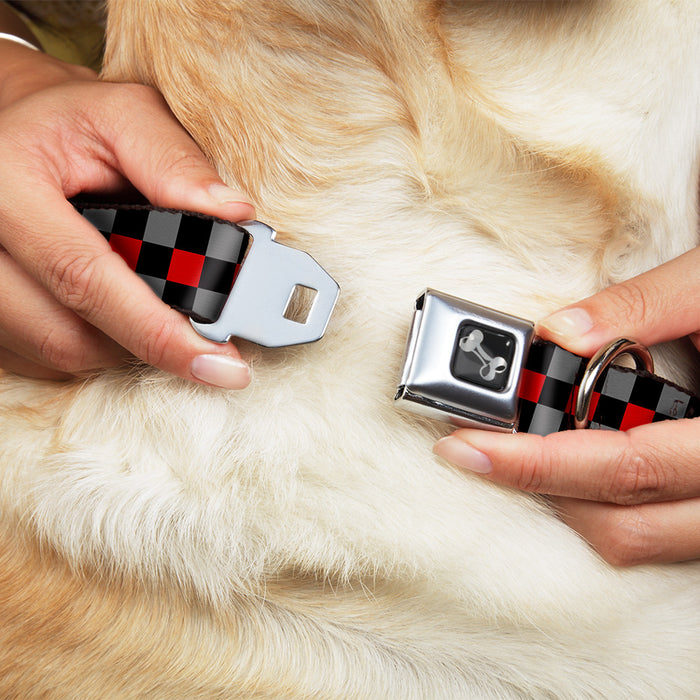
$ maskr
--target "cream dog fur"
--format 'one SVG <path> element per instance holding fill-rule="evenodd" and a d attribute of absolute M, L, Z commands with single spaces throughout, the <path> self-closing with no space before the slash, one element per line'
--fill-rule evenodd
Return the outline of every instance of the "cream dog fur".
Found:
<path fill-rule="evenodd" d="M 280 240 L 309 251 L 342 285 L 339 303 L 325 339 L 312 345 L 270 351 L 240 343 L 255 372 L 251 388 L 237 393 L 192 385 L 143 367 L 106 372 L 90 381 L 64 385 L 5 376 L 0 383 L 0 696 L 10 698 L 682 698 L 700 694 L 700 563 L 619 569 L 605 563 L 537 497 L 506 490 L 454 470 L 431 454 L 432 443 L 449 428 L 396 411 L 392 401 L 414 298 L 426 285 L 532 319 L 696 246 L 700 94 L 700 5 L 695 2 L 614 1 L 482 3 L 418 1 L 224 0 L 111 0 L 105 78 L 155 85 L 228 182 L 251 193 L 260 217 L 278 230 Z M 691 382 L 693 369 L 681 352 L 668 348 L 661 363 L 676 382 Z M 633 558 L 633 533 L 621 533 L 619 548 Z"/>

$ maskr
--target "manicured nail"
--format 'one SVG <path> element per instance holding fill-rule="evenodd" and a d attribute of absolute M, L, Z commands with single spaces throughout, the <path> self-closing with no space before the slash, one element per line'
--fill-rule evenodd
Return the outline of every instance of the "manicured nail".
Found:
<path fill-rule="evenodd" d="M 580 337 L 592 330 L 594 324 L 588 312 L 581 308 L 572 308 L 556 312 L 549 316 L 539 322 L 539 326 L 546 329 L 552 334 L 564 339 L 575 339 Z"/>
<path fill-rule="evenodd" d="M 208 186 L 208 191 L 211 197 L 219 204 L 229 204 L 238 203 L 252 206 L 244 194 L 225 185 L 217 183 Z"/>
<path fill-rule="evenodd" d="M 448 436 L 438 441 L 433 448 L 434 453 L 456 466 L 481 474 L 489 474 L 492 470 L 492 463 L 488 456 L 462 440 L 453 436 Z"/>
<path fill-rule="evenodd" d="M 220 354 L 205 354 L 195 357 L 191 364 L 190 371 L 194 377 L 206 383 L 228 389 L 243 389 L 250 383 L 250 368 L 244 361 Z"/>

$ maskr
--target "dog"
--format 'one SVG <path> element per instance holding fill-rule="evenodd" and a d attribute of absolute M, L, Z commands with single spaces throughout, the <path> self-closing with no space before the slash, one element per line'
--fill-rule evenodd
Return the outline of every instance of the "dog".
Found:
<path fill-rule="evenodd" d="M 623 568 L 608 564 L 558 518 L 544 497 L 507 490 L 455 470 L 432 454 L 431 446 L 450 426 L 395 409 L 393 402 L 415 297 L 427 286 L 531 320 L 671 258 L 697 245 L 700 72 L 700 7 L 693 1 L 470 2 L 426 0 L 205 0 L 110 0 L 104 79 L 154 85 L 229 184 L 250 193 L 260 218 L 278 231 L 278 240 L 310 252 L 341 285 L 341 297 L 322 341 L 274 350 L 238 343 L 255 374 L 250 388 L 236 393 L 192 384 L 146 367 L 122 367 L 78 383 L 53 383 L 5 375 L 0 382 L 2 544 L 0 548 L 0 696 L 8 698 L 682 698 L 700 693 L 700 562 Z M 660 370 L 681 384 L 698 385 L 684 350 L 669 346 L 658 351 Z"/>

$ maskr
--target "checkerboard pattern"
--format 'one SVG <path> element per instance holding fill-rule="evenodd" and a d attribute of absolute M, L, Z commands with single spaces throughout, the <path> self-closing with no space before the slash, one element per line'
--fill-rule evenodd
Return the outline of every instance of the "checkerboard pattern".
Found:
<path fill-rule="evenodd" d="M 91 205 L 75 208 L 104 235 L 112 247 L 164 302 L 202 322 L 213 322 L 219 317 L 241 266 L 249 241 L 248 233 L 234 224 L 195 214 L 133 206 L 105 207 Z"/>
<path fill-rule="evenodd" d="M 638 425 L 669 419 L 700 416 L 700 399 L 680 388 L 651 374 L 613 365 L 606 371 L 593 392 L 589 416 L 591 429 L 626 430 Z M 519 391 L 520 407 L 519 431 L 543 435 L 572 428 L 574 408 L 578 387 L 588 361 L 552 343 L 538 339 L 532 344 L 523 374 Z"/>

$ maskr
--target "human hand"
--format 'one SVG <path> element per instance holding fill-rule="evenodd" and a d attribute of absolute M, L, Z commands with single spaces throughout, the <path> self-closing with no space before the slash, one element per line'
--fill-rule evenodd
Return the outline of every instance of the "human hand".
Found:
<path fill-rule="evenodd" d="M 158 207 L 190 210 L 232 221 L 254 218 L 254 209 L 243 194 L 227 187 L 193 141 L 176 120 L 159 94 L 150 87 L 99 82 L 92 71 L 65 63 L 11 42 L 0 41 L 0 342 L 0 368 L 31 376 L 61 378 L 119 364 L 129 353 L 176 376 L 229 388 L 242 388 L 249 383 L 249 369 L 233 344 L 217 345 L 197 335 L 183 315 L 169 308 L 133 273 L 99 233 L 66 200 L 82 192 L 117 193 L 134 186 Z"/>
<path fill-rule="evenodd" d="M 700 557 L 700 418 L 664 421 L 636 427 L 624 432 L 593 430 L 574 430 L 542 436 L 524 434 L 506 435 L 476 430 L 459 430 L 435 444 L 435 452 L 457 466 L 480 474 L 491 481 L 523 490 L 552 495 L 551 499 L 564 521 L 581 534 L 606 560 L 617 565 L 688 560 Z M 687 336 L 700 351 L 700 247 L 627 282 L 619 284 L 552 315 L 538 323 L 537 334 L 583 356 L 589 356 L 617 337 L 629 337 L 647 345 Z"/>

